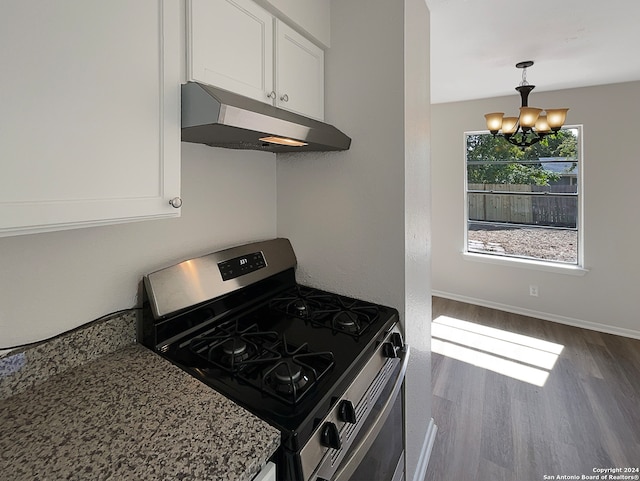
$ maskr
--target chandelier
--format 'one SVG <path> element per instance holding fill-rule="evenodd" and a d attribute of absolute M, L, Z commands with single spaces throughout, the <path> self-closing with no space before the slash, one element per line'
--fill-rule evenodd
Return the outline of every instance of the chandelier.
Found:
<path fill-rule="evenodd" d="M 520 117 L 505 117 L 503 112 L 490 113 L 485 115 L 488 129 L 494 137 L 499 136 L 504 138 L 510 143 L 523 149 L 537 143 L 546 137 L 554 135 L 560 130 L 566 119 L 567 108 L 553 109 L 542 109 L 528 106 L 528 95 L 536 87 L 528 83 L 526 79 L 526 69 L 534 64 L 533 60 L 516 63 L 517 68 L 522 69 L 522 82 L 515 88 L 520 94 L 521 98 Z"/>

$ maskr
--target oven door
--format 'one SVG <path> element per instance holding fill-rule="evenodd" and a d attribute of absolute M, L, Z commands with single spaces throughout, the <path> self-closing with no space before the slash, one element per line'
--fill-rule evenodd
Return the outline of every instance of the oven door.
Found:
<path fill-rule="evenodd" d="M 404 481 L 403 415 L 403 404 L 402 395 L 398 395 L 391 406 L 386 420 L 380 422 L 382 426 L 377 434 L 375 434 L 376 429 L 370 429 L 363 435 L 361 443 L 353 450 L 352 457 L 341 465 L 334 477 L 334 481 L 369 481 L 373 480 L 390 481 Z M 374 424 L 371 428 L 375 428 Z"/>
<path fill-rule="evenodd" d="M 399 481 L 404 480 L 404 429 L 402 388 L 409 356 L 409 346 L 405 345 L 401 354 L 402 362 L 397 365 L 393 373 L 367 417 L 340 464 L 333 469 L 333 473 L 328 479 L 321 476 L 316 481 L 368 481 Z"/>

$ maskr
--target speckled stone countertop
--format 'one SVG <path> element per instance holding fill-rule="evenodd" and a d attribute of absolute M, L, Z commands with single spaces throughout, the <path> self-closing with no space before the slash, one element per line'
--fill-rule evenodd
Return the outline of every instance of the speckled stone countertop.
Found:
<path fill-rule="evenodd" d="M 0 401 L 0 478 L 16 481 L 27 480 L 145 480 L 219 481 L 250 480 L 279 446 L 280 432 L 146 348 L 137 344 L 129 344 L 113 352 L 62 372 Z"/>

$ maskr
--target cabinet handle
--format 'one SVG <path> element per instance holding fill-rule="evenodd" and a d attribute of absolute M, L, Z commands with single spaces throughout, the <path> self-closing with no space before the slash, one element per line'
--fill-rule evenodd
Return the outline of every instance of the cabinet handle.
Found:
<path fill-rule="evenodd" d="M 271 92 L 267 94 L 267 98 L 274 99 L 276 98 L 276 93 L 275 91 L 271 91 Z"/>
<path fill-rule="evenodd" d="M 287 94 L 285 94 L 280 97 L 280 100 L 284 102 L 288 102 L 289 98 Z"/>
<path fill-rule="evenodd" d="M 170 200 L 169 199 L 169 203 L 172 207 L 176 208 L 180 208 L 182 204 L 182 199 L 179 197 L 175 197 Z"/>

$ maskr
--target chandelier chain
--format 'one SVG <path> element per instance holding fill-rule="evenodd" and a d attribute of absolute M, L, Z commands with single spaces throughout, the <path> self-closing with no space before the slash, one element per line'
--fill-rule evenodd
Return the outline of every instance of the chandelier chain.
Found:
<path fill-rule="evenodd" d="M 526 86 L 530 84 L 528 83 L 527 78 L 527 69 L 525 66 L 522 71 L 522 80 L 520 85 L 522 86 Z"/>

